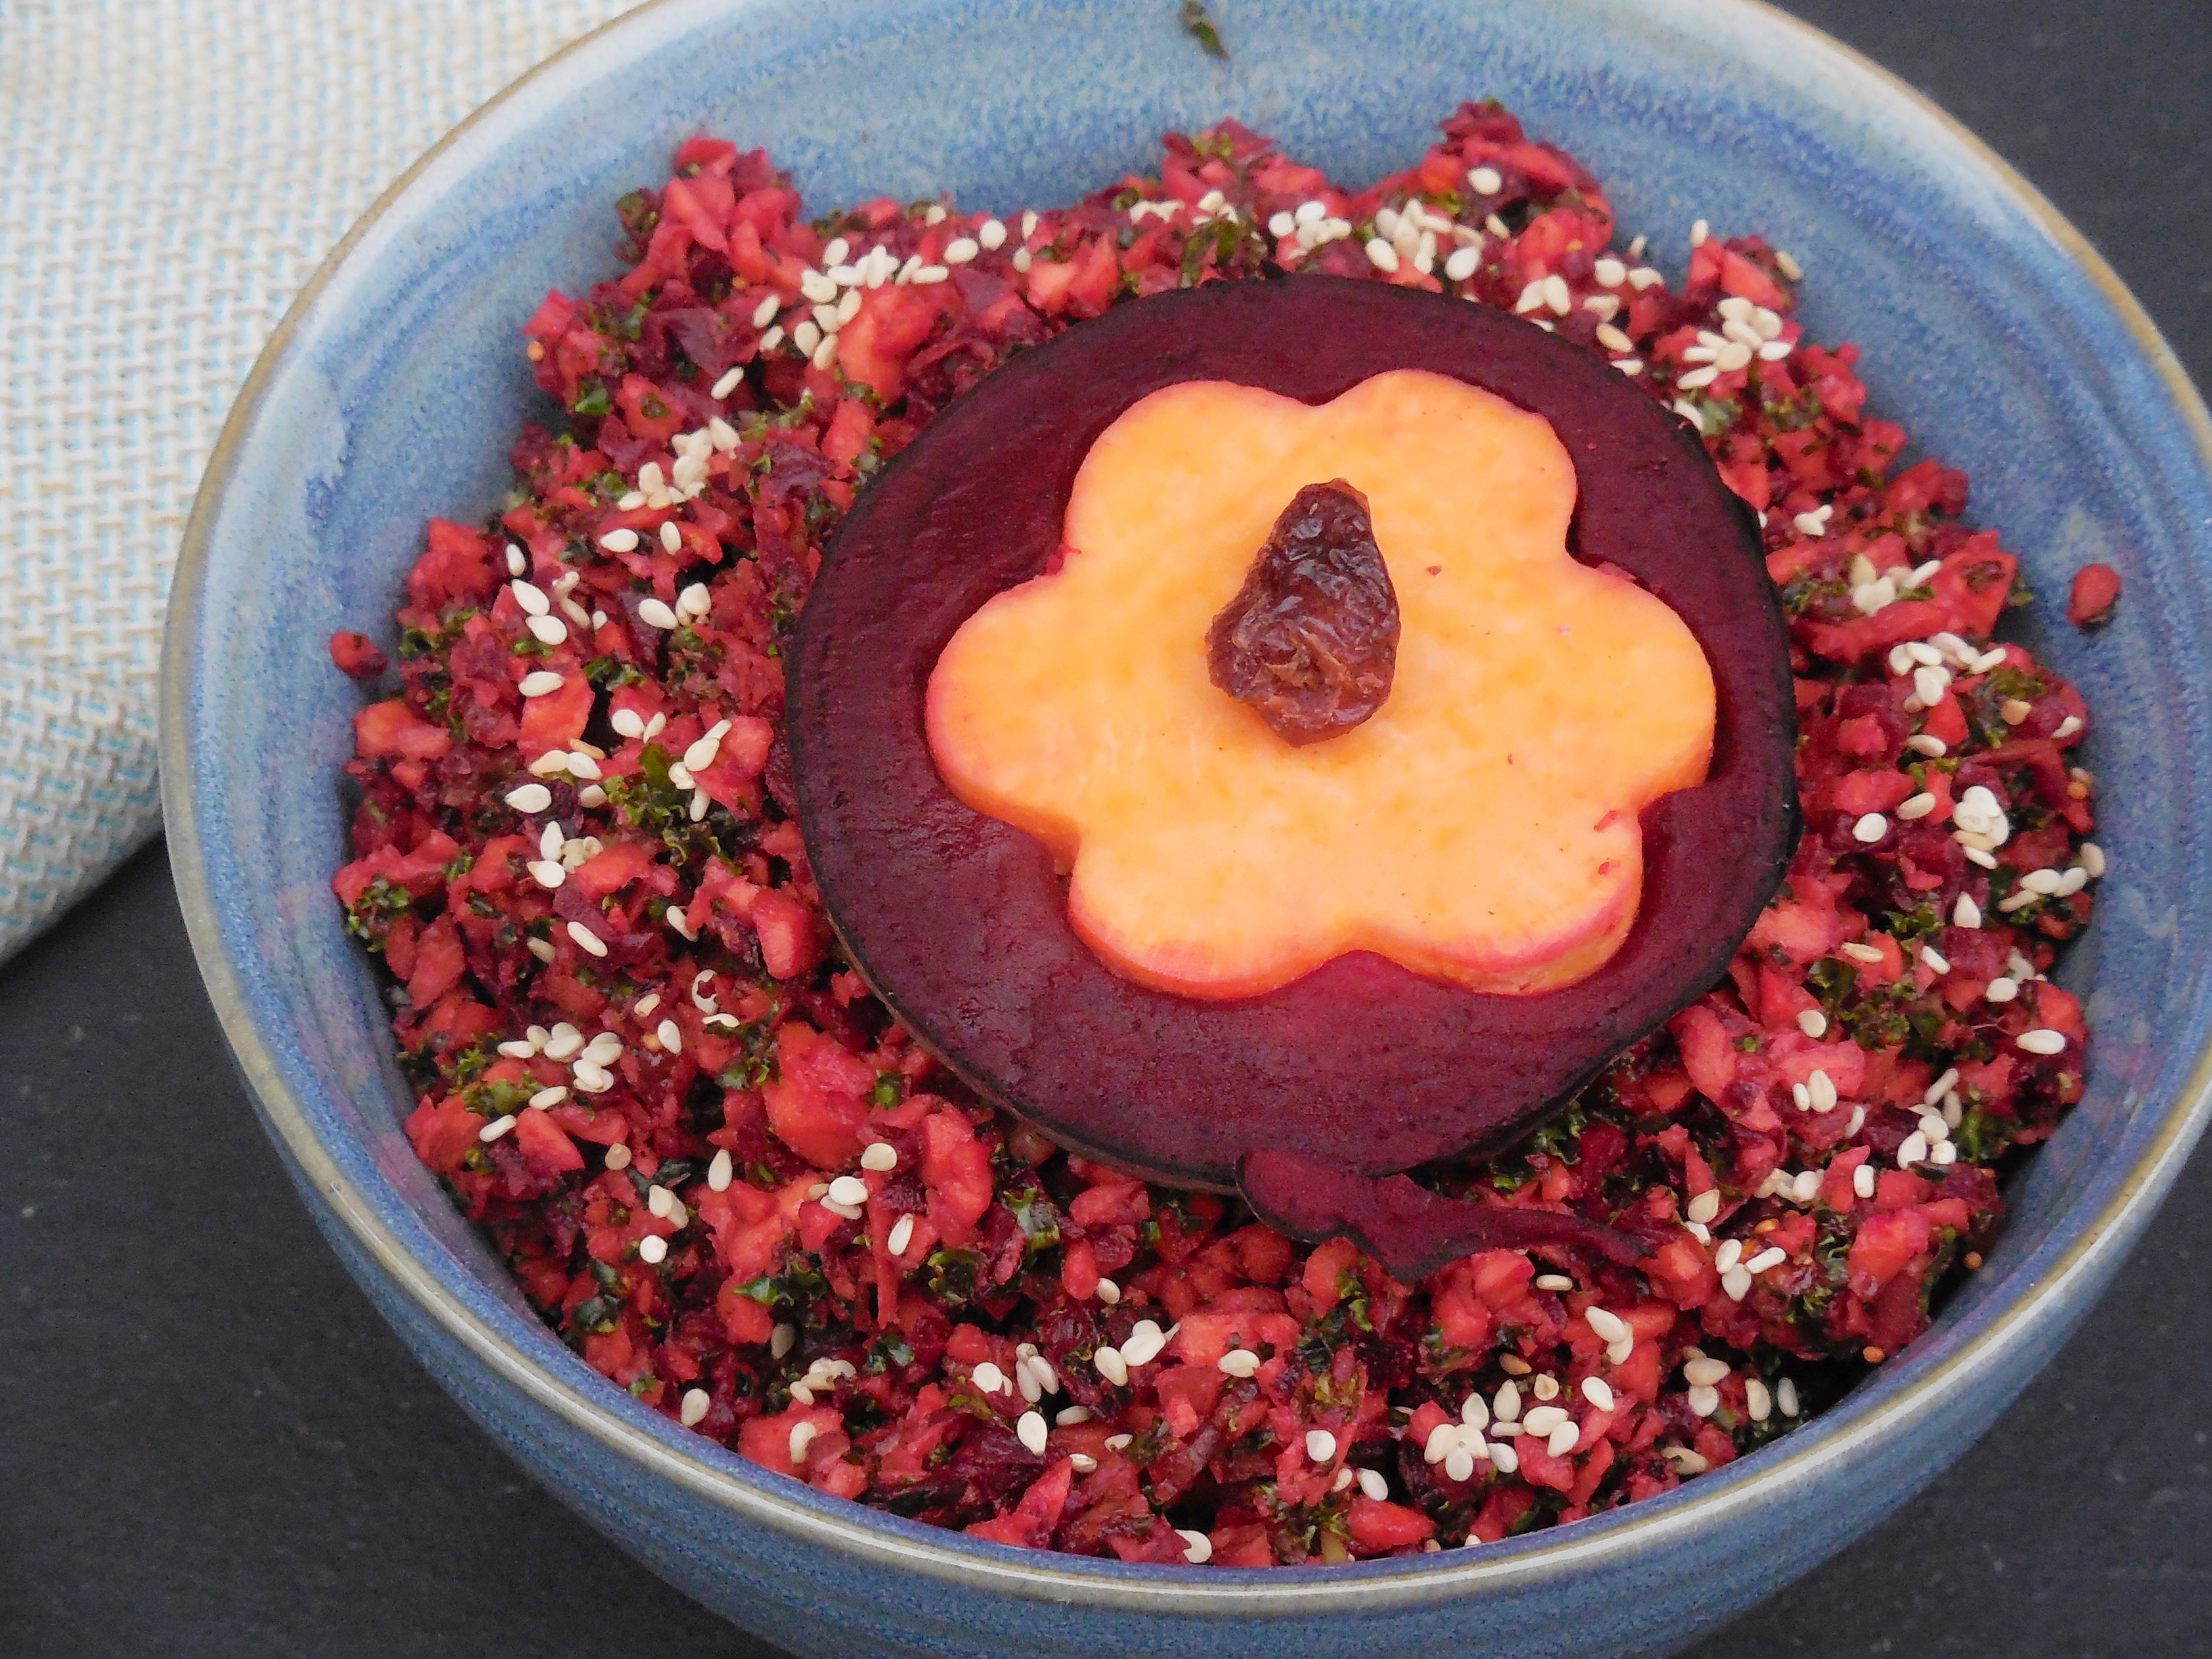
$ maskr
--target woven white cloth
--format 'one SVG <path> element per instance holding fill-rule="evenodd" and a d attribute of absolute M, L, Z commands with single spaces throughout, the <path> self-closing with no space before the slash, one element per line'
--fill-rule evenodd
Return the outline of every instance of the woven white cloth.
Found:
<path fill-rule="evenodd" d="M 8 956 L 158 830 L 155 688 L 165 594 L 196 485 L 233 398 L 293 295 L 354 219 L 426 148 L 516 76 L 633 0 L 0 0 L 0 109 L 7 153 L 0 173 L 0 333 L 11 404 L 1 446 L 0 528 L 0 959 Z"/>

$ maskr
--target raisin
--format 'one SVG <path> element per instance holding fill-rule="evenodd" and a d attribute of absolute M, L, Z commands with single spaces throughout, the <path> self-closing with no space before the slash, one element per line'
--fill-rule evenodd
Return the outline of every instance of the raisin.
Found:
<path fill-rule="evenodd" d="M 1236 598 L 1212 620 L 1206 639 L 1212 683 L 1253 708 L 1285 741 L 1301 746 L 1328 739 L 1364 723 L 1383 704 L 1391 689 L 1401 621 L 1395 589 L 1376 542 L 1366 497 L 1342 478 L 1304 487 L 1278 518 Z"/>

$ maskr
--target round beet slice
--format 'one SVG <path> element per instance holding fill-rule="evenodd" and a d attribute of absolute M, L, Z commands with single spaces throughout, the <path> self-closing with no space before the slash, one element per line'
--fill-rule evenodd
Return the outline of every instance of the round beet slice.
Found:
<path fill-rule="evenodd" d="M 1592 356 L 1492 307 L 1377 283 L 1298 276 L 1224 283 L 1126 304 L 1012 362 L 949 406 L 862 494 L 828 552 L 800 622 L 791 666 L 787 724 L 801 826 L 825 905 L 857 967 L 895 1014 L 985 1098 L 1030 1119 L 1062 1144 L 1168 1184 L 1242 1189 L 1263 1218 L 1304 1238 L 1349 1231 L 1403 1275 L 1487 1243 L 1571 1243 L 1632 1255 L 1632 1243 L 1577 1218 L 1445 1200 L 1388 1174 L 1505 1143 L 1719 977 L 1784 875 L 1798 836 L 1795 709 L 1786 632 L 1754 521 L 1680 420 Z M 1576 462 L 1578 495 L 1569 544 L 1579 559 L 1621 568 L 1680 615 L 1707 655 L 1717 696 L 1715 757 L 1705 783 L 1660 799 L 1643 813 L 1645 884 L 1632 932 L 1610 961 L 1577 985 L 1526 997 L 1482 994 L 1430 981 L 1368 952 L 1343 956 L 1277 992 L 1236 1001 L 1195 1000 L 1142 988 L 1115 975 L 1072 931 L 1062 884 L 1041 842 L 959 802 L 938 775 L 925 738 L 924 688 L 953 631 L 988 598 L 1039 573 L 1055 552 L 1074 476 L 1096 436 L 1141 397 L 1184 380 L 1234 380 L 1317 404 L 1395 368 L 1448 374 L 1544 416 Z"/>

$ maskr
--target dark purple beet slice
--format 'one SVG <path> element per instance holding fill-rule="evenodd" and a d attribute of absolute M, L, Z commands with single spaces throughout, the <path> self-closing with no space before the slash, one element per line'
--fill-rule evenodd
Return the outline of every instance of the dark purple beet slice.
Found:
<path fill-rule="evenodd" d="M 1348 1235 L 1399 1277 L 1410 1282 L 1475 1250 L 1554 1244 L 1581 1245 L 1618 1262 L 1632 1262 L 1644 1251 L 1640 1243 L 1604 1225 L 1571 1215 L 1455 1200 L 1427 1190 L 1403 1175 L 1369 1177 L 1292 1152 L 1262 1148 L 1249 1153 L 1239 1165 L 1239 1184 L 1259 1218 L 1289 1236 L 1311 1239 Z"/>
<path fill-rule="evenodd" d="M 787 720 L 802 827 L 826 906 L 857 965 L 896 1013 L 985 1097 L 1030 1118 L 1064 1144 L 1167 1183 L 1231 1189 L 1247 1153 L 1280 1152 L 1348 1175 L 1378 1176 L 1512 1140 L 1601 1066 L 1717 979 L 1785 872 L 1797 835 L 1794 706 L 1785 630 L 1753 522 L 1681 421 L 1590 356 L 1496 309 L 1380 283 L 1304 276 L 1224 283 L 1124 305 L 1013 361 L 951 404 L 861 495 L 825 558 L 793 645 Z M 1637 922 L 1617 955 L 1583 982 L 1532 998 L 1489 996 L 1436 983 L 1366 952 L 1340 957 L 1278 992 L 1230 1003 L 1179 999 L 1118 978 L 1073 933 L 1049 853 L 1030 836 L 958 803 L 934 770 L 923 732 L 923 692 L 939 652 L 959 624 L 989 597 L 1041 570 L 1056 550 L 1072 478 L 1096 435 L 1140 397 L 1182 380 L 1225 379 L 1321 403 L 1378 373 L 1407 367 L 1451 374 L 1546 416 L 1577 464 L 1579 496 L 1571 538 L 1579 557 L 1624 569 L 1680 613 L 1705 650 L 1718 693 L 1715 763 L 1705 784 L 1662 798 L 1643 814 L 1646 881 Z M 1547 1236 L 1589 1243 L 1577 1222 Z M 1278 1200 L 1279 1224 L 1307 1231 Z"/>

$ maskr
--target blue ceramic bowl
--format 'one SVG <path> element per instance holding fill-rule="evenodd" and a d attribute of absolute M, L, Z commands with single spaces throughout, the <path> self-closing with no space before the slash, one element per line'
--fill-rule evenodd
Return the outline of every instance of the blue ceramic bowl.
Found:
<path fill-rule="evenodd" d="M 1991 1421 L 2070 1331 L 2144 1225 L 2205 1121 L 2212 872 L 2212 424 L 2165 345 L 2108 269 L 2025 183 L 1908 89 L 1802 26 L 1738 0 L 1232 0 L 1225 66 L 1198 52 L 1166 0 L 662 0 L 591 37 L 515 87 L 418 165 L 349 237 L 292 309 L 240 398 L 200 492 L 171 603 L 161 743 L 170 848 L 195 950 L 242 1071 L 319 1225 L 382 1311 L 463 1406 L 568 1504 L 701 1601 L 802 1654 L 1522 1655 L 1662 1651 L 1803 1571 L 1914 1493 Z M 331 631 L 387 616 L 428 515 L 483 513 L 501 494 L 507 441 L 534 405 L 515 331 L 545 289 L 613 273 L 610 204 L 700 126 L 772 148 L 816 203 L 937 192 L 998 210 L 1079 192 L 1146 159 L 1159 132 L 1233 115 L 1346 178 L 1372 178 L 1418 155 L 1441 113 L 1493 93 L 1606 179 L 1625 222 L 1679 266 L 1692 220 L 1768 234 L 1808 268 L 1813 334 L 1862 343 L 1878 404 L 1972 473 L 1977 517 L 2002 530 L 2040 595 L 2022 629 L 2091 699 L 2113 875 L 2065 980 L 2088 994 L 2098 1036 L 2089 1097 L 2013 1188 L 2010 1226 L 1990 1262 L 1903 1361 L 1784 1441 L 1658 1501 L 1505 1544 L 1406 1561 L 1261 1573 L 1139 1567 L 1014 1552 L 830 1501 L 686 1433 L 602 1381 L 548 1333 L 410 1151 L 398 1125 L 406 1102 L 368 963 L 343 938 L 327 884 L 344 834 L 337 776 L 357 696 L 325 654 Z M 2117 564 L 2129 593 L 2115 626 L 2093 637 L 2063 625 L 2055 599 L 2085 560 Z"/>

